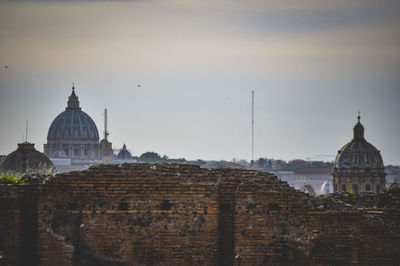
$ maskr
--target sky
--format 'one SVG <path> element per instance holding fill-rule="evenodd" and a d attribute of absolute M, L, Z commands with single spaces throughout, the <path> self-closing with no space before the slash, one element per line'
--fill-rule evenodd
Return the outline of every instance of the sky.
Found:
<path fill-rule="evenodd" d="M 251 91 L 255 90 L 254 156 L 288 160 L 294 159 L 333 160 L 338 150 L 352 138 L 352 131 L 360 111 L 366 139 L 381 151 L 385 164 L 400 164 L 400 28 L 400 1 L 384 0 L 353 0 L 221 1 L 217 0 L 189 1 L 184 0 L 88 1 L 10 1 L 0 0 L 0 154 L 7 154 L 15 149 L 25 134 L 25 123 L 29 120 L 28 141 L 35 143 L 36 150 L 42 151 L 50 125 L 54 118 L 65 109 L 73 81 L 82 109 L 92 117 L 103 136 L 103 109 L 108 108 L 109 139 L 115 148 L 121 148 L 123 144 L 136 156 L 150 150 L 174 158 L 217 160 L 251 159 Z"/>

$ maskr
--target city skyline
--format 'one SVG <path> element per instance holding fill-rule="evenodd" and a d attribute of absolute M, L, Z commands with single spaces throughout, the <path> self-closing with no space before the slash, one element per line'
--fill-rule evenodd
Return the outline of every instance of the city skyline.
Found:
<path fill-rule="evenodd" d="M 0 0 L 0 102 L 1 124 L 0 155 L 14 151 L 25 132 L 25 121 L 29 121 L 28 141 L 33 142 L 37 150 L 42 151 L 50 124 L 56 116 L 64 110 L 74 81 L 82 109 L 93 118 L 98 128 L 99 136 L 103 136 L 103 110 L 108 108 L 109 138 L 115 148 L 120 148 L 125 143 L 135 156 L 150 150 L 176 158 L 216 160 L 251 159 L 251 91 L 255 90 L 255 158 L 264 157 L 287 160 L 313 158 L 326 161 L 332 161 L 340 148 L 352 138 L 359 111 L 367 140 L 380 150 L 385 164 L 400 164 L 398 133 L 400 129 L 400 74 L 400 19 L 395 12 L 400 6 L 396 1 L 334 1 L 291 1 L 283 3 L 276 1 L 235 2 L 217 1 L 188 2 L 178 1 L 57 1 L 23 1 L 16 3 Z M 316 155 L 332 156 L 318 159 Z"/>

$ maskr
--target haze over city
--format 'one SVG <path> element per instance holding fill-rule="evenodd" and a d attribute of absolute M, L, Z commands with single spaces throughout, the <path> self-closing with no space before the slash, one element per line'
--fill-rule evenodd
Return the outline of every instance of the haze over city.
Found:
<path fill-rule="evenodd" d="M 339 148 L 352 138 L 358 110 L 365 129 L 365 137 L 380 150 L 385 164 L 400 164 L 400 142 L 398 137 L 400 130 L 400 72 L 400 18 L 398 14 L 400 3 L 396 1 L 263 1 L 23 1 L 16 2 L 0 0 L 0 154 L 7 154 L 14 150 L 25 134 L 25 121 L 29 121 L 28 141 L 35 143 L 36 149 L 43 151 L 48 129 L 54 118 L 64 110 L 74 81 L 81 108 L 94 119 L 101 135 L 103 131 L 103 110 L 108 109 L 110 140 L 117 149 L 125 143 L 135 156 L 150 150 L 176 158 L 197 159 L 251 159 L 251 91 L 255 90 L 255 158 L 302 159 L 333 160 Z"/>

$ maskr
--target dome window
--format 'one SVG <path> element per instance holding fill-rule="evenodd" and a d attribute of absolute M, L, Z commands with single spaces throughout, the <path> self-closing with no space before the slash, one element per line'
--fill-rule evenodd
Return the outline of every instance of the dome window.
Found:
<path fill-rule="evenodd" d="M 371 185 L 370 184 L 366 184 L 365 191 L 370 192 L 371 190 Z"/>
<path fill-rule="evenodd" d="M 358 162 L 359 164 L 359 158 L 360 160 L 359 155 L 359 153 L 358 152 L 354 152 L 353 155 L 353 163 L 357 164 Z"/>

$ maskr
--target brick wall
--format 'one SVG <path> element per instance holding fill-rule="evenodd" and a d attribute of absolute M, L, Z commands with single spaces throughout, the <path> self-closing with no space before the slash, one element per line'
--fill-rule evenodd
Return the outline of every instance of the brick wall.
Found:
<path fill-rule="evenodd" d="M 379 207 L 371 207 L 371 200 L 365 208 L 349 204 L 338 198 L 313 198 L 292 188 L 272 175 L 255 171 L 235 169 L 221 169 L 211 170 L 188 165 L 126 164 L 124 165 L 99 165 L 85 171 L 60 174 L 39 184 L 14 186 L 0 185 L 0 255 L 12 265 L 231 265 L 238 262 L 233 258 L 238 254 L 242 265 L 307 265 L 346 264 L 395 265 L 400 259 L 400 212 L 395 200 L 400 199 L 400 191 L 386 192 L 375 199 L 381 203 Z"/>

